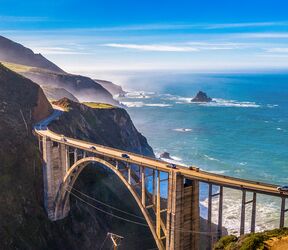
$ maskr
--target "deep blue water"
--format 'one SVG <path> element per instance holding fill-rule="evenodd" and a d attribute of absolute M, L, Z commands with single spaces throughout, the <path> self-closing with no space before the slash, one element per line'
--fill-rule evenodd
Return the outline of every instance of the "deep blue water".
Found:
<path fill-rule="evenodd" d="M 164 151 L 168 151 L 175 160 L 187 165 L 196 165 L 205 170 L 227 175 L 282 185 L 288 183 L 288 74 L 214 74 L 199 75 L 193 74 L 157 74 L 135 74 L 126 79 L 125 84 L 126 89 L 131 90 L 127 97 L 118 99 L 125 105 L 134 123 L 139 131 L 144 134 L 157 155 Z M 256 226 L 257 231 L 279 226 L 279 214 L 280 200 L 262 195 L 258 195 Z M 239 233 L 239 222 L 241 206 L 241 192 L 229 189 L 224 189 L 224 202 L 223 225 L 232 233 Z M 205 91 L 215 102 L 208 104 L 194 104 L 189 101 L 200 90 Z M 201 216 L 207 217 L 207 185 L 201 183 L 200 192 Z M 213 209 L 212 221 L 217 222 L 217 209 Z M 252 209 L 248 207 L 247 212 L 247 219 Z M 162 187 L 164 197 L 166 188 Z M 246 227 L 250 228 L 248 218 Z"/>
<path fill-rule="evenodd" d="M 156 152 L 168 151 L 171 155 L 189 165 L 197 165 L 201 168 L 223 174 L 281 184 L 288 184 L 288 75 L 284 74 L 214 75 L 203 75 L 176 74 L 172 75 L 135 76 L 127 82 L 128 88 L 139 91 L 130 94 L 129 98 L 119 100 L 128 106 L 128 111 L 138 130 L 144 134 Z M 216 99 L 216 102 L 208 105 L 193 104 L 189 101 L 199 90 L 203 90 L 210 96 Z M 184 128 L 186 132 L 180 130 Z"/>

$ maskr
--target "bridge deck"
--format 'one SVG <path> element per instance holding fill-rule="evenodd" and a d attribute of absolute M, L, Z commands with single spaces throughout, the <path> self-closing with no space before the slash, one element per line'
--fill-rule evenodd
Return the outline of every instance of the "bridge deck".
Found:
<path fill-rule="evenodd" d="M 51 140 L 55 141 L 77 148 L 104 156 L 111 157 L 115 159 L 132 163 L 143 166 L 145 166 L 165 172 L 175 171 L 179 171 L 183 176 L 189 179 L 193 179 L 218 185 L 239 189 L 245 189 L 249 191 L 261 193 L 271 195 L 278 196 L 282 196 L 287 195 L 279 192 L 276 185 L 274 185 L 253 181 L 247 180 L 221 175 L 211 173 L 199 170 L 199 171 L 189 169 L 185 167 L 178 165 L 176 169 L 172 169 L 166 166 L 168 163 L 164 161 L 152 158 L 147 157 L 133 153 L 96 144 L 76 139 L 65 137 L 65 141 L 61 140 L 63 136 L 55 133 L 47 129 L 45 130 L 41 130 L 35 129 L 36 133 L 41 136 L 45 136 L 51 138 Z M 130 158 L 128 159 L 122 157 L 122 154 L 128 154 Z M 96 150 L 91 149 L 91 146 L 95 146 Z"/>

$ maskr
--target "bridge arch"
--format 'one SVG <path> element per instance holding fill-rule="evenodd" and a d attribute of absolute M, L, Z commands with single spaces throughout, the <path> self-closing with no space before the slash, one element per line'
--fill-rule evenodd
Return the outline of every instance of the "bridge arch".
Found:
<path fill-rule="evenodd" d="M 143 215 L 153 236 L 158 248 L 160 249 L 164 249 L 164 247 L 161 239 L 158 238 L 151 218 L 148 211 L 143 205 L 141 200 L 135 191 L 126 179 L 119 170 L 115 166 L 108 162 L 100 158 L 96 157 L 86 157 L 79 160 L 72 165 L 66 173 L 64 177 L 59 191 L 56 198 L 55 205 L 55 213 L 56 217 L 64 211 L 66 211 L 69 206 L 70 192 L 76 181 L 78 177 L 84 168 L 91 163 L 99 163 L 107 167 L 114 172 L 130 192 L 135 200 Z"/>

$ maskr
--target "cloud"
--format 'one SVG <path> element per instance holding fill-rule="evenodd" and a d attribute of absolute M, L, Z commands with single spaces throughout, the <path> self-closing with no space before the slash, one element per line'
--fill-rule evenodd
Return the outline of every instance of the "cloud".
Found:
<path fill-rule="evenodd" d="M 288 48 L 269 48 L 265 50 L 267 51 L 265 52 L 274 53 L 288 53 Z"/>
<path fill-rule="evenodd" d="M 287 26 L 288 24 L 288 22 L 249 22 L 243 23 L 232 23 L 214 24 L 208 25 L 207 24 L 206 29 L 219 29 L 236 28 L 240 28 L 257 27 L 264 27 L 281 26 Z"/>
<path fill-rule="evenodd" d="M 271 39 L 276 38 L 274 39 L 288 38 L 288 32 L 261 32 L 257 33 L 240 33 L 233 35 L 237 37 L 248 38 L 267 38 Z"/>
<path fill-rule="evenodd" d="M 229 50 L 238 49 L 243 45 L 231 43 L 218 43 L 198 42 L 187 42 L 187 43 L 175 45 L 175 44 L 171 45 L 165 44 L 130 44 L 112 43 L 104 44 L 101 46 L 117 48 L 131 49 L 145 51 L 169 52 L 196 52 L 204 50 Z"/>
<path fill-rule="evenodd" d="M 108 44 L 104 44 L 102 45 L 108 47 L 121 48 L 130 49 L 146 51 L 150 51 L 167 52 L 195 52 L 200 50 L 196 48 L 189 46 L 181 46 L 169 45 L 153 44 L 149 45 L 141 44 L 143 45 L 135 44 L 124 44 L 114 43 L 110 43 Z"/>
<path fill-rule="evenodd" d="M 71 49 L 70 48 L 58 47 L 34 47 L 33 50 L 35 50 L 36 53 L 39 53 L 47 55 L 81 55 L 81 54 L 83 55 L 88 54 L 88 53 Z"/>

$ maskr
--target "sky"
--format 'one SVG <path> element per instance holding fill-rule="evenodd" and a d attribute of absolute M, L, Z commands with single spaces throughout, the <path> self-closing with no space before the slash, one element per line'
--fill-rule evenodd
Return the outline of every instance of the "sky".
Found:
<path fill-rule="evenodd" d="M 0 0 L 0 34 L 33 49 L 33 51 L 42 54 L 66 70 L 72 72 L 91 72 L 120 70 L 161 70 L 176 71 L 181 70 L 201 72 L 231 71 L 288 70 L 288 1 L 282 0 L 248 0 L 234 1 L 216 0 L 186 1 L 182 0 L 168 1 L 157 0 L 151 1 L 81 0 L 31 0 L 27 1 L 13 0 Z"/>

